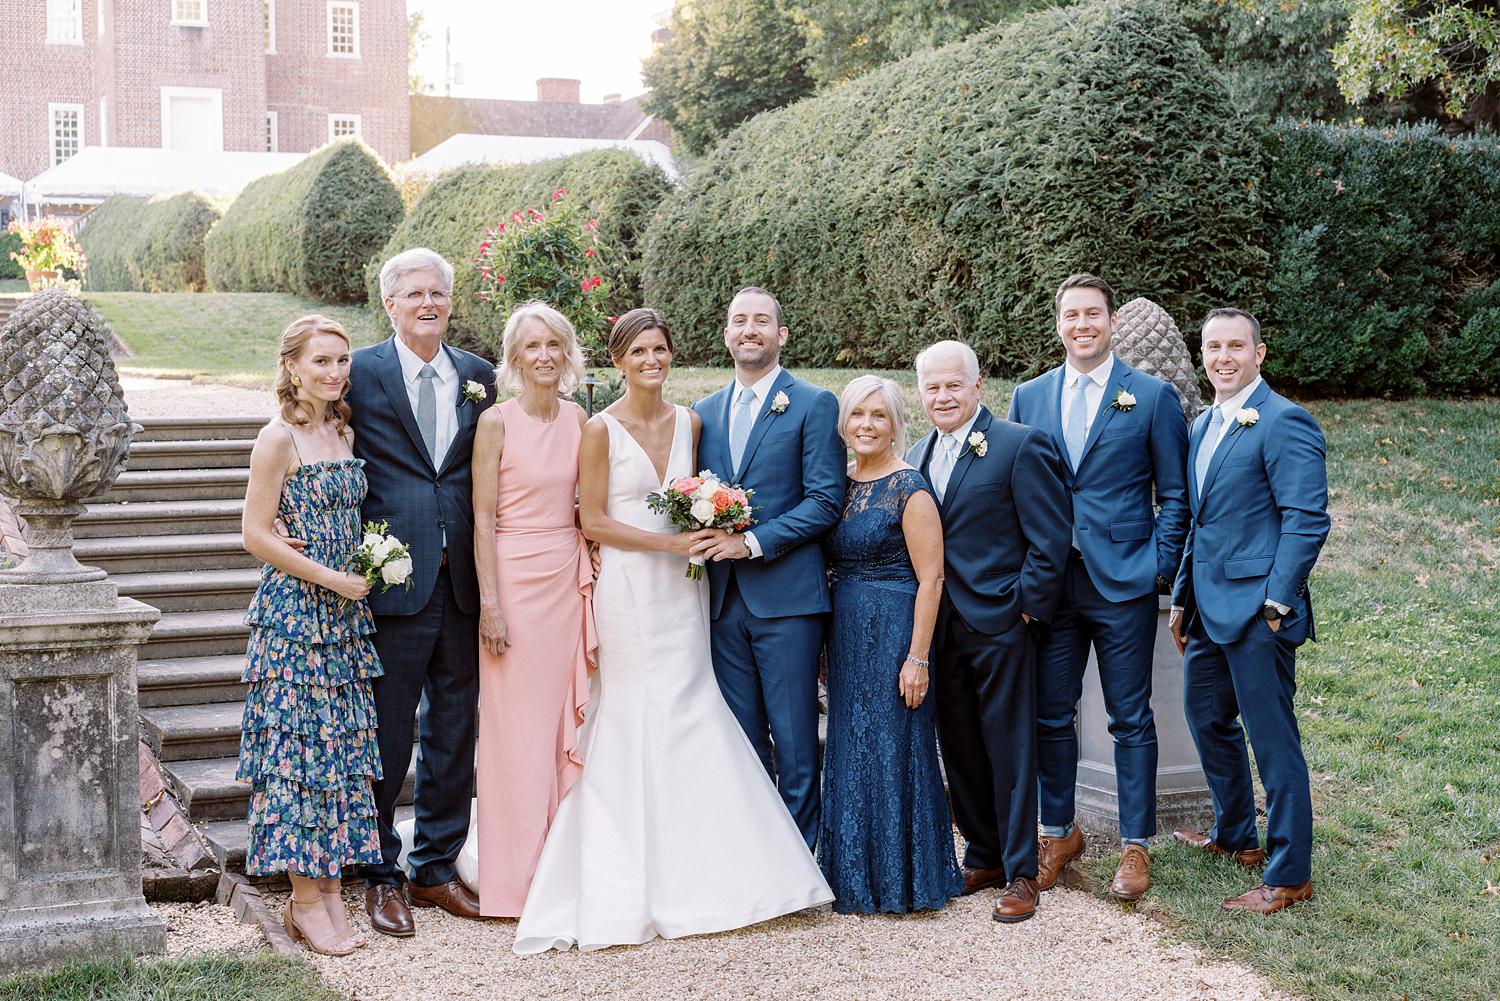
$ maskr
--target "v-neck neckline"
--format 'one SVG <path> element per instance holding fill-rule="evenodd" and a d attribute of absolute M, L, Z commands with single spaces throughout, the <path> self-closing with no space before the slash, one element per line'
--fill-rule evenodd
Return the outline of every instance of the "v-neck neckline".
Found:
<path fill-rule="evenodd" d="M 673 430 L 666 459 L 666 468 L 662 473 L 657 474 L 655 463 L 650 454 L 635 436 L 621 421 L 612 414 L 604 413 L 627 435 L 650 466 L 660 488 L 664 488 L 670 468 L 672 456 L 675 446 L 680 420 L 677 406 L 673 405 L 672 421 L 673 425 Z"/>

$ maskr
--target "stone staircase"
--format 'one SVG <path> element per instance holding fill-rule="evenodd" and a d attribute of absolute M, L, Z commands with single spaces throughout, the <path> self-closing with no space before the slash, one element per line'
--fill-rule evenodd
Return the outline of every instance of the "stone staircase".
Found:
<path fill-rule="evenodd" d="M 91 500 L 74 523 L 76 557 L 84 564 L 105 568 L 123 594 L 161 609 L 162 617 L 139 656 L 138 675 L 142 736 L 160 757 L 167 779 L 191 821 L 207 836 L 223 867 L 237 871 L 243 867 L 249 787 L 234 781 L 245 686 L 240 682 L 248 631 L 242 620 L 259 579 L 259 563 L 241 548 L 240 523 L 252 444 L 264 420 L 252 417 L 142 419 L 143 430 L 132 444 L 128 465 L 109 492 Z M 402 802 L 409 802 L 413 774 L 409 772 Z"/>

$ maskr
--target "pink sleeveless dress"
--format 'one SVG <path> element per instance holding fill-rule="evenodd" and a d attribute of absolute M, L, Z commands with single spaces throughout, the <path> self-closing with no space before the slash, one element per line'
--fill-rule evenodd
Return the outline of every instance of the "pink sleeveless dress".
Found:
<path fill-rule="evenodd" d="M 506 432 L 498 474 L 496 522 L 497 590 L 511 645 L 498 658 L 480 649 L 479 732 L 477 766 L 479 893 L 482 914 L 493 917 L 519 917 L 549 828 L 560 801 L 583 771 L 577 740 L 596 652 L 591 609 L 592 573 L 585 542 L 575 523 L 575 498 L 581 430 L 574 404 L 562 402 L 557 418 L 549 423 L 530 418 L 515 398 L 499 404 Z"/>

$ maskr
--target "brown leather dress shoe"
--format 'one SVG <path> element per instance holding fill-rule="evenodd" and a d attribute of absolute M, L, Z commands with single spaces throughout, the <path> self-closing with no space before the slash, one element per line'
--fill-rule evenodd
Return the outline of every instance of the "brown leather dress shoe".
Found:
<path fill-rule="evenodd" d="M 1251 868 L 1262 864 L 1264 860 L 1264 852 L 1259 846 L 1233 851 L 1227 850 L 1212 841 L 1209 835 L 1178 828 L 1173 834 L 1174 840 L 1191 847 L 1219 856 L 1230 856 L 1241 866 Z"/>
<path fill-rule="evenodd" d="M 377 884 L 366 889 L 365 904 L 372 928 L 376 932 L 395 937 L 412 937 L 415 933 L 415 926 L 411 912 L 399 886 L 392 884 Z"/>
<path fill-rule="evenodd" d="M 963 866 L 962 872 L 964 883 L 963 895 L 970 895 L 982 889 L 999 885 L 1005 882 L 1004 868 L 975 869 Z"/>
<path fill-rule="evenodd" d="M 477 920 L 482 919 L 477 896 L 457 879 L 447 883 L 430 887 L 422 887 L 408 882 L 407 894 L 412 905 L 418 907 L 439 907 L 451 914 L 463 918 Z"/>
<path fill-rule="evenodd" d="M 1085 847 L 1084 837 L 1080 828 L 1075 825 L 1073 831 L 1065 838 L 1057 839 L 1044 836 L 1038 840 L 1038 875 L 1036 881 L 1040 890 L 1049 890 L 1054 886 L 1068 864 L 1082 854 Z"/>
<path fill-rule="evenodd" d="M 1286 908 L 1297 902 L 1312 898 L 1311 882 L 1307 881 L 1296 887 L 1282 887 L 1272 886 L 1262 883 L 1246 893 L 1224 901 L 1222 905 L 1226 911 L 1250 911 L 1264 915 L 1271 914 Z"/>
<path fill-rule="evenodd" d="M 1023 877 L 1019 877 L 1009 883 L 998 899 L 993 910 L 992 916 L 995 921 L 1006 923 L 1015 923 L 1029 919 L 1035 912 L 1040 893 L 1037 880 Z"/>
<path fill-rule="evenodd" d="M 1128 844 L 1123 847 L 1120 861 L 1109 889 L 1112 896 L 1121 901 L 1133 901 L 1139 898 L 1150 888 L 1150 857 L 1148 851 L 1142 845 Z"/>

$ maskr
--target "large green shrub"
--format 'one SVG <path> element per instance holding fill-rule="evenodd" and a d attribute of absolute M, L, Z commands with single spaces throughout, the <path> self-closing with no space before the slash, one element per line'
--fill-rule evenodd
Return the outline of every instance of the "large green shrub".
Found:
<path fill-rule="evenodd" d="M 92 291 L 127 291 L 172 292 L 203 291 L 206 287 L 204 243 L 207 232 L 221 214 L 206 197 L 193 191 L 156 197 L 117 196 L 109 198 L 88 214 L 79 230 L 79 239 L 88 258 L 87 287 Z"/>
<path fill-rule="evenodd" d="M 365 145 L 356 139 L 341 139 L 318 150 L 288 170 L 255 180 L 242 191 L 207 237 L 207 279 L 215 289 L 226 291 L 285 291 L 324 301 L 356 301 L 364 297 L 362 267 L 386 243 L 404 215 L 401 197 L 384 162 Z"/>
<path fill-rule="evenodd" d="M 0 280 L 9 280 L 24 279 L 25 275 L 24 269 L 10 255 L 14 252 L 19 252 L 22 248 L 22 240 L 18 234 L 7 229 L 0 229 Z"/>
<path fill-rule="evenodd" d="M 456 267 L 450 338 L 491 358 L 507 317 L 477 299 L 480 275 L 472 263 L 487 229 L 510 218 L 517 209 L 545 208 L 558 188 L 567 189 L 567 199 L 597 219 L 602 262 L 600 270 L 610 291 L 607 310 L 616 315 L 641 304 L 639 243 L 652 215 L 672 185 L 662 170 L 623 150 L 599 150 L 527 165 L 461 167 L 433 181 L 366 270 L 366 289 L 373 308 L 380 309 L 379 271 L 383 261 L 403 250 L 424 245 L 442 255 Z"/>
<path fill-rule="evenodd" d="M 1500 141 L 1496 136 L 1452 138 L 1431 127 L 1355 128 L 1281 123 L 1268 136 L 1267 226 L 1272 258 L 1268 319 L 1268 375 L 1279 383 L 1315 394 L 1400 396 L 1428 389 L 1448 392 L 1494 388 L 1500 363 L 1500 230 Z"/>
<path fill-rule="evenodd" d="M 666 202 L 648 234 L 645 270 L 646 300 L 673 319 L 684 361 L 722 362 L 723 311 L 736 287 L 756 283 L 780 295 L 793 334 L 785 356 L 793 363 L 907 367 L 921 345 L 949 336 L 970 342 L 988 371 L 1015 376 L 1038 372 L 1061 356 L 1053 330 L 1052 294 L 1063 277 L 1083 269 L 1104 275 L 1125 296 L 1150 295 L 1188 326 L 1215 304 L 1254 304 L 1265 277 L 1260 221 L 1261 156 L 1255 136 L 1233 108 L 1226 88 L 1169 5 L 1146 1 L 1090 3 L 1034 13 L 937 50 L 881 68 L 821 96 L 756 118 L 725 139 L 686 188 Z"/>

